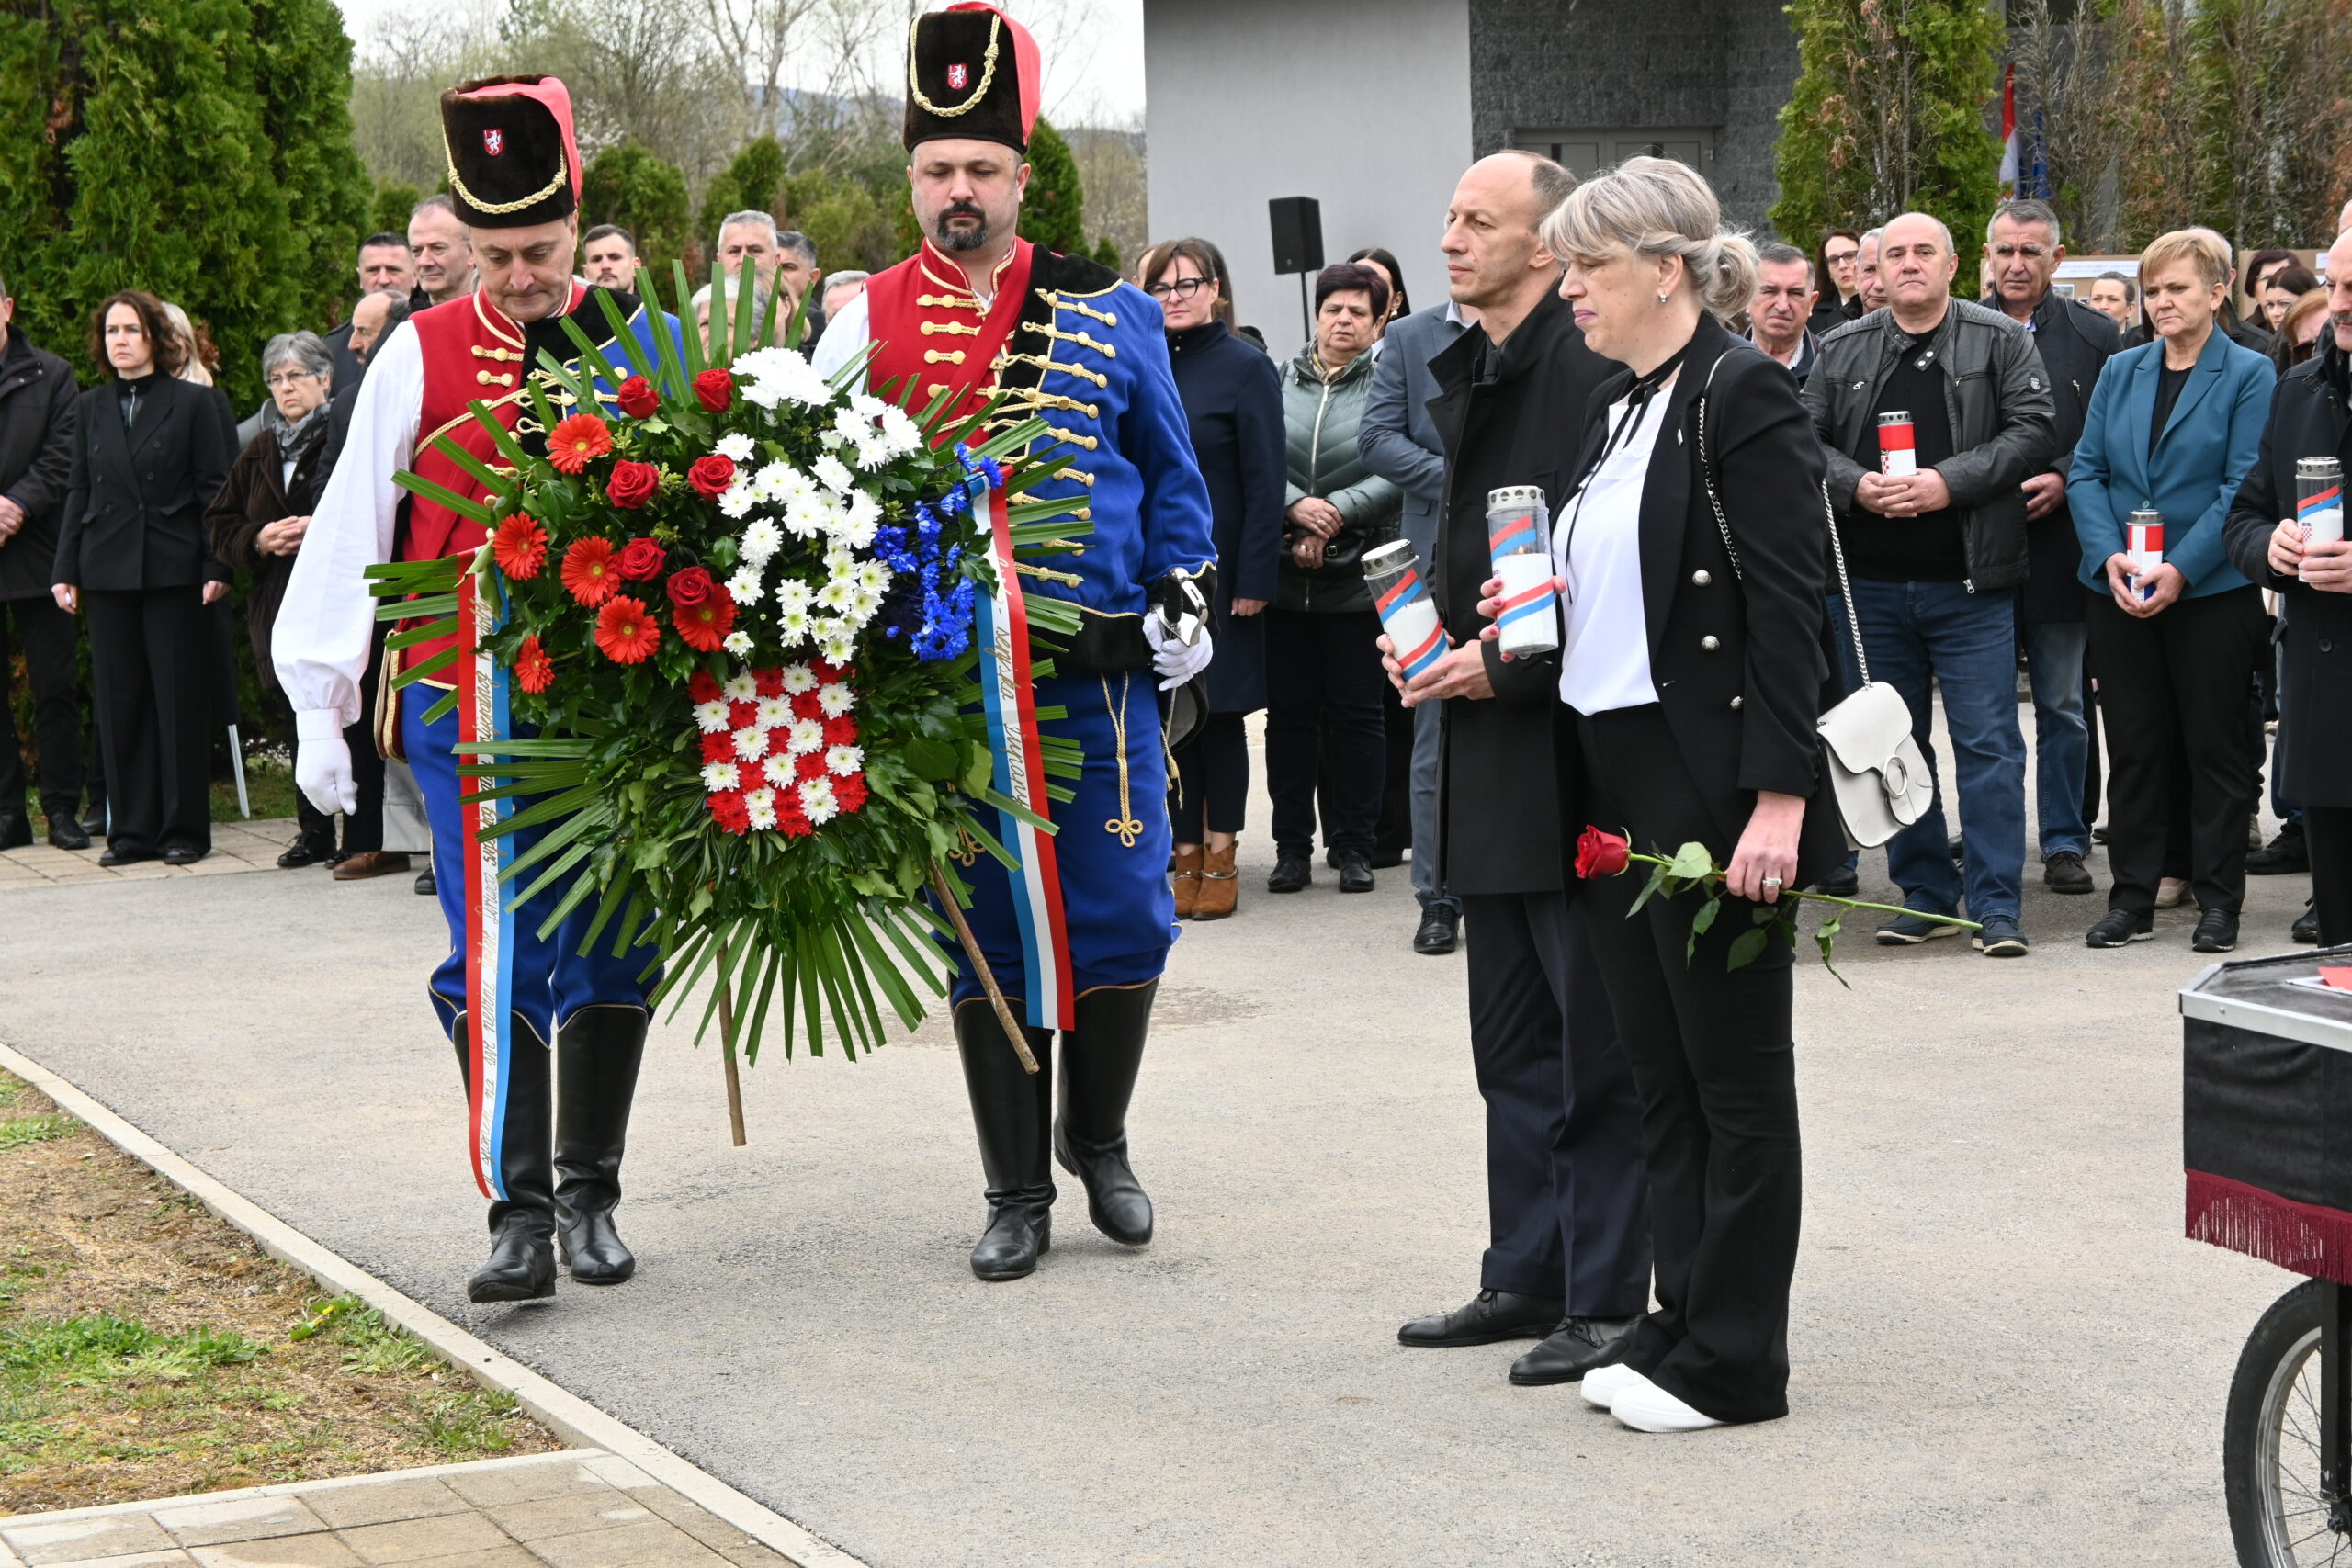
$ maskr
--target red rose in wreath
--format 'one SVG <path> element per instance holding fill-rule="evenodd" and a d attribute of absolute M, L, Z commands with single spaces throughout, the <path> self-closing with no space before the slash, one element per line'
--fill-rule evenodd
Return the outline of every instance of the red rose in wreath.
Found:
<path fill-rule="evenodd" d="M 639 663 L 650 658 L 659 647 L 661 636 L 660 628 L 643 603 L 630 596 L 614 597 L 600 612 L 594 638 L 600 649 L 613 661 L 625 664 Z"/>
<path fill-rule="evenodd" d="M 730 487 L 736 473 L 736 464 L 723 454 L 711 454 L 696 460 L 689 468 L 687 476 L 690 485 L 706 497 L 716 500 Z"/>
<path fill-rule="evenodd" d="M 656 413 L 660 405 L 658 393 L 643 377 L 632 375 L 616 389 L 616 399 L 624 412 L 634 418 L 643 419 Z"/>
<path fill-rule="evenodd" d="M 643 507 L 658 491 L 661 476 L 660 469 L 651 464 L 625 460 L 616 464 L 606 485 L 607 495 L 615 505 L 623 509 L 635 510 Z"/>
<path fill-rule="evenodd" d="M 731 404 L 733 385 L 730 372 L 722 367 L 706 370 L 693 378 L 693 387 L 699 404 L 706 411 L 713 412 L 722 412 Z"/>
<path fill-rule="evenodd" d="M 620 551 L 616 569 L 622 578 L 635 581 L 647 581 L 659 575 L 666 560 L 666 551 L 651 538 L 640 536 L 631 539 Z"/>

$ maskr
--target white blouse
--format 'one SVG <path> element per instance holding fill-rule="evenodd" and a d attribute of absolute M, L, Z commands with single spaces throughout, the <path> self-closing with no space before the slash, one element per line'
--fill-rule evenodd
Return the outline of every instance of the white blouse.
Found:
<path fill-rule="evenodd" d="M 1630 434 L 1623 429 L 1629 404 L 1622 400 L 1607 411 L 1611 439 L 1607 457 L 1565 506 L 1552 540 L 1555 567 L 1567 584 L 1562 605 L 1565 628 L 1559 689 L 1563 702 L 1586 716 L 1652 704 L 1658 700 L 1651 671 L 1640 552 L 1639 516 L 1648 467 L 1667 413 L 1671 379 L 1651 396 Z"/>

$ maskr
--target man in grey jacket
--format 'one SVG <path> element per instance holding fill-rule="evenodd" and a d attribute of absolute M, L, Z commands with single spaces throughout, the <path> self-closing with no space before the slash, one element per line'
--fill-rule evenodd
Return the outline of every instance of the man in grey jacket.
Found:
<path fill-rule="evenodd" d="M 1930 680 L 1941 687 L 1965 833 L 1967 915 L 1984 926 L 1973 942 L 1988 957 L 2023 957 L 2030 948 L 2020 922 L 2025 822 L 2025 753 L 2016 704 L 2017 589 L 2029 574 L 2025 479 L 2047 469 L 2054 451 L 2053 403 L 2047 371 L 2029 333 L 2004 314 L 1950 296 L 1958 260 L 1948 228 L 1928 214 L 1904 213 L 1883 230 L 1880 265 L 1889 304 L 1827 336 L 1802 395 L 1826 453 L 1828 491 L 1852 583 L 1852 604 L 1873 679 L 1894 684 L 1909 705 L 1916 735 L 1932 767 Z M 1961 906 L 1964 879 L 1951 861 L 1940 793 L 1935 807 L 1887 844 L 1889 871 L 1911 910 L 1951 915 Z M 1958 929 L 1904 915 L 1879 928 L 1881 945 L 1913 945 Z"/>
<path fill-rule="evenodd" d="M 1359 453 L 1371 470 L 1404 491 L 1401 531 L 1427 569 L 1433 560 L 1445 468 L 1442 444 L 1426 405 L 1438 392 L 1428 363 L 1476 321 L 1476 310 L 1450 300 L 1392 322 L 1387 331 L 1359 431 Z M 1437 818 L 1442 703 L 1426 703 L 1415 707 L 1410 783 L 1411 876 L 1422 914 L 1413 947 L 1422 954 L 1448 954 L 1457 946 L 1461 903 L 1444 890 L 1437 849 L 1440 836 Z"/>

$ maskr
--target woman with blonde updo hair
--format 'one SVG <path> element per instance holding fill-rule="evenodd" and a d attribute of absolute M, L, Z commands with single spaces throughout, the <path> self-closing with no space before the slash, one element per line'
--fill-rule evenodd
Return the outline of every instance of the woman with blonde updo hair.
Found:
<path fill-rule="evenodd" d="M 1592 397 L 1573 488 L 1553 526 L 1563 618 L 1560 690 L 1566 838 L 1594 824 L 1647 852 L 1700 842 L 1728 873 L 1722 908 L 1686 957 L 1703 892 L 1634 905 L 1644 877 L 1597 874 L 1575 885 L 1641 1095 L 1657 1305 L 1624 1336 L 1623 1360 L 1586 1373 L 1583 1395 L 1637 1430 L 1680 1431 L 1786 1415 L 1788 1301 L 1798 1240 L 1801 1172 L 1792 1039 L 1792 953 L 1776 939 L 1751 964 L 1729 967 L 1731 943 L 1783 896 L 1842 863 L 1844 839 L 1820 775 L 1817 715 L 1834 695 L 1824 633 L 1825 466 L 1792 376 L 1725 326 L 1755 289 L 1756 252 L 1745 235 L 1723 229 L 1714 193 L 1682 164 L 1640 156 L 1579 185 L 1543 225 L 1544 243 L 1566 264 L 1560 288 L 1589 348 L 1629 367 Z"/>

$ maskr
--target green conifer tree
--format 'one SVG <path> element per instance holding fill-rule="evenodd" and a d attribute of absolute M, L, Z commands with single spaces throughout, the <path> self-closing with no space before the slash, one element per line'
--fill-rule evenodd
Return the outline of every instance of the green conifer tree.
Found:
<path fill-rule="evenodd" d="M 410 216 L 422 196 L 415 186 L 397 182 L 387 181 L 378 184 L 371 201 L 368 232 L 389 232 L 405 235 Z"/>
<path fill-rule="evenodd" d="M 1041 118 L 1036 123 L 1026 157 L 1032 170 L 1021 209 L 1019 233 L 1032 242 L 1066 254 L 1088 254 L 1092 248 L 1084 237 L 1083 197 L 1078 166 L 1066 141 L 1049 122 Z"/>
<path fill-rule="evenodd" d="M 689 201 L 684 175 L 679 170 L 637 142 L 626 141 L 600 152 L 590 164 L 582 180 L 580 220 L 582 232 L 600 223 L 616 223 L 634 235 L 639 255 L 655 269 L 652 275 L 667 294 L 673 262 L 687 254 Z"/>
<path fill-rule="evenodd" d="M 746 143 L 725 170 L 715 175 L 707 188 L 700 213 L 697 239 L 705 245 L 715 244 L 720 224 L 727 213 L 752 209 L 779 215 L 786 187 L 786 157 L 774 136 L 761 136 Z"/>

